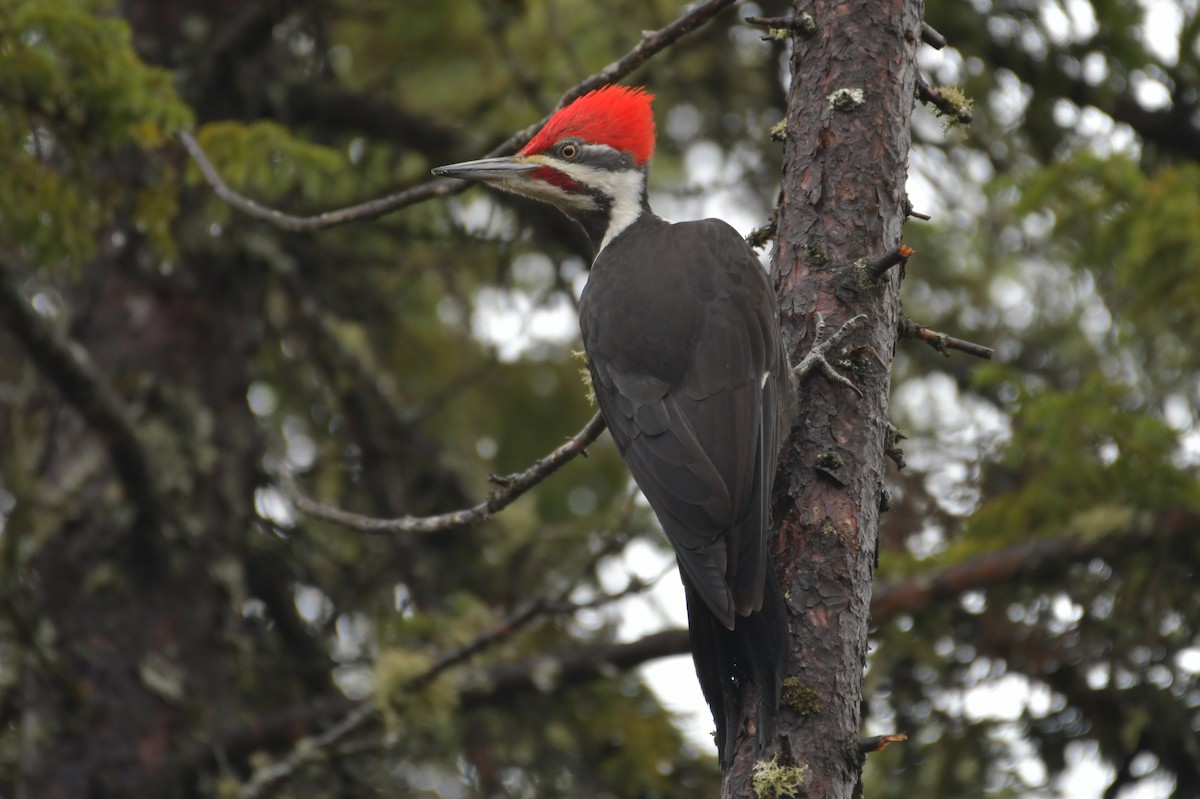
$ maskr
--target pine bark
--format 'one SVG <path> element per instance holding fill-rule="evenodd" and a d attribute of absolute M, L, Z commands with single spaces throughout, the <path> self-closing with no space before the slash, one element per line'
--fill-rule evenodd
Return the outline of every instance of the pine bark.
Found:
<path fill-rule="evenodd" d="M 848 799 L 860 792 L 862 757 L 859 753 L 861 693 L 888 433 L 887 402 L 899 311 L 899 269 L 892 269 L 876 281 L 854 263 L 879 256 L 899 243 L 906 207 L 905 187 L 922 9 L 921 0 L 795 0 L 794 16 L 812 18 L 811 32 L 795 31 L 773 278 L 779 297 L 784 336 L 795 363 L 813 346 L 816 312 L 834 326 L 862 312 L 869 321 L 847 339 L 837 364 L 863 392 L 863 397 L 814 373 L 800 385 L 797 424 L 781 455 L 774 512 L 778 535 L 773 552 L 790 616 L 790 663 L 783 704 L 763 748 L 754 734 L 740 737 L 735 758 L 725 775 L 722 797 L 754 797 L 753 767 L 762 761 L 797 769 L 796 796 Z M 743 727 L 753 729 L 751 713 Z"/>

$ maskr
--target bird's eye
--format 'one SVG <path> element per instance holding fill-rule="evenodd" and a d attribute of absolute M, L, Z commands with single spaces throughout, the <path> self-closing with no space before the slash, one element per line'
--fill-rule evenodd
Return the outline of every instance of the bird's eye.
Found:
<path fill-rule="evenodd" d="M 572 160 L 578 156 L 580 148 L 576 145 L 571 143 L 563 144 L 559 151 L 560 157 L 567 160 Z"/>

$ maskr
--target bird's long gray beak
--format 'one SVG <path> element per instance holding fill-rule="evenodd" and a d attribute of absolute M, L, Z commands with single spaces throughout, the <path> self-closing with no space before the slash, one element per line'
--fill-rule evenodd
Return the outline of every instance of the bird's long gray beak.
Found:
<path fill-rule="evenodd" d="M 525 161 L 516 157 L 501 157 L 471 161 L 436 167 L 431 172 L 436 175 L 471 180 L 493 180 L 520 177 L 536 169 L 539 165 Z"/>

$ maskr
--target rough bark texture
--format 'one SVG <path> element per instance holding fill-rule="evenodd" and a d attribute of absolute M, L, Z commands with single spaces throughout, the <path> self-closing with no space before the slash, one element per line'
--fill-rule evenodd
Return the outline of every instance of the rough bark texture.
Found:
<path fill-rule="evenodd" d="M 863 398 L 814 374 L 800 387 L 800 410 L 793 436 L 782 453 L 775 514 L 779 530 L 775 555 L 791 618 L 791 658 L 781 711 L 764 752 L 753 735 L 739 738 L 736 759 L 725 774 L 724 797 L 753 797 L 753 764 L 778 757 L 777 764 L 800 769 L 797 796 L 850 799 L 860 782 L 861 758 L 858 748 L 861 695 L 888 428 L 886 410 L 899 307 L 899 275 L 894 269 L 877 281 L 854 266 L 897 245 L 905 217 L 905 184 L 922 9 L 921 0 L 796 0 L 793 12 L 813 18 L 813 32 L 795 34 L 774 278 L 780 299 L 785 338 L 795 363 L 813 345 L 815 312 L 835 325 L 864 312 L 870 320 L 845 343 L 846 355 L 835 363 L 863 390 Z"/>

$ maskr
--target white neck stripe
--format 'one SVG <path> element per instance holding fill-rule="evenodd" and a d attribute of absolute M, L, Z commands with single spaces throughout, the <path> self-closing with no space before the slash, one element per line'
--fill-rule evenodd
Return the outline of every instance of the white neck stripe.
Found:
<path fill-rule="evenodd" d="M 600 169 L 576 163 L 560 162 L 553 165 L 577 182 L 597 191 L 610 200 L 609 223 L 597 252 L 601 251 L 618 235 L 630 226 L 641 215 L 644 206 L 645 174 L 643 169 L 633 168 L 622 171 Z"/>
<path fill-rule="evenodd" d="M 612 240 L 637 220 L 644 208 L 644 174 L 640 169 L 619 173 L 609 173 L 616 178 L 616 190 L 609 195 L 612 199 L 609 224 L 598 251 L 602 251 Z"/>

